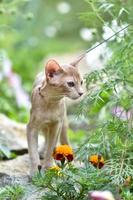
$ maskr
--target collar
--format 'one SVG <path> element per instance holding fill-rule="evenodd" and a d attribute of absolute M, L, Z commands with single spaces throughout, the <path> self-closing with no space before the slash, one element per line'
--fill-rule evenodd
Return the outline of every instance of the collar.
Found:
<path fill-rule="evenodd" d="M 41 93 L 41 87 L 38 88 L 39 92 L 39 95 L 43 98 L 44 97 Z"/>

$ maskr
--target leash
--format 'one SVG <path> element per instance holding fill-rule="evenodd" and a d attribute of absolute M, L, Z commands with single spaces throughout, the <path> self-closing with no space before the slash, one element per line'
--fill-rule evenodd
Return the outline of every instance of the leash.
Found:
<path fill-rule="evenodd" d="M 130 25 L 129 23 L 128 25 L 121 29 L 117 32 L 108 38 L 104 40 L 95 46 L 91 48 L 86 50 L 85 53 L 85 54 L 88 53 L 96 48 L 104 43 L 108 41 L 119 33 L 123 31 L 129 27 Z"/>
<path fill-rule="evenodd" d="M 86 54 L 95 49 L 104 43 L 108 41 L 112 38 L 117 35 L 121 32 L 127 29 L 131 24 L 128 24 L 128 25 L 118 31 L 112 35 L 108 38 L 102 41 L 98 44 L 93 47 L 90 48 L 85 51 L 85 52 L 78 56 L 78 57 L 75 61 L 70 64 L 75 65 L 78 63 L 78 62 L 84 58 Z"/>

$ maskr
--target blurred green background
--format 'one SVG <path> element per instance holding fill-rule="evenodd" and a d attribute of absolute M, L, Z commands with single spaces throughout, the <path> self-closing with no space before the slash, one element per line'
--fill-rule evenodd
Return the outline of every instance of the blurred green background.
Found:
<path fill-rule="evenodd" d="M 39 71 L 43 69 L 44 61 L 43 63 L 44 58 L 50 55 L 55 54 L 60 54 L 74 52 L 84 49 L 87 45 L 81 36 L 80 31 L 85 25 L 83 21 L 79 17 L 80 13 L 86 10 L 87 5 L 84 1 L 76 0 L 77 1 L 69 0 L 68 1 L 54 0 L 0 0 L 0 86 L 1 84 L 0 91 L 1 98 L 0 105 L 0 112 L 4 113 L 8 116 L 16 120 L 23 122 L 27 122 L 27 111 L 25 108 L 25 103 L 22 102 L 25 95 L 29 94 L 30 96 L 33 81 L 35 76 Z M 25 91 L 20 92 L 16 85 L 21 84 L 22 88 Z M 22 100 L 20 104 L 16 102 L 16 95 L 18 95 L 18 101 Z M 13 73 L 17 74 L 17 78 Z M 21 80 L 17 80 L 21 78 Z"/>

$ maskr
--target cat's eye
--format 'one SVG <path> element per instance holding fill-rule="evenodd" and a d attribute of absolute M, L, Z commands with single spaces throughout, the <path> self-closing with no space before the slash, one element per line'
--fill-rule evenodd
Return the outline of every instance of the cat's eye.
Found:
<path fill-rule="evenodd" d="M 67 82 L 68 86 L 70 87 L 74 87 L 75 85 L 73 81 L 69 81 L 71 82 Z"/>
<path fill-rule="evenodd" d="M 83 81 L 81 81 L 81 86 L 83 83 Z"/>

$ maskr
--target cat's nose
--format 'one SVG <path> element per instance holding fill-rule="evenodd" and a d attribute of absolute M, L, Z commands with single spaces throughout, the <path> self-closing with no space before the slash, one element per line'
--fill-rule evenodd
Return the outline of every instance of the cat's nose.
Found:
<path fill-rule="evenodd" d="M 81 92 L 77 93 L 81 96 L 83 95 L 83 92 Z"/>

